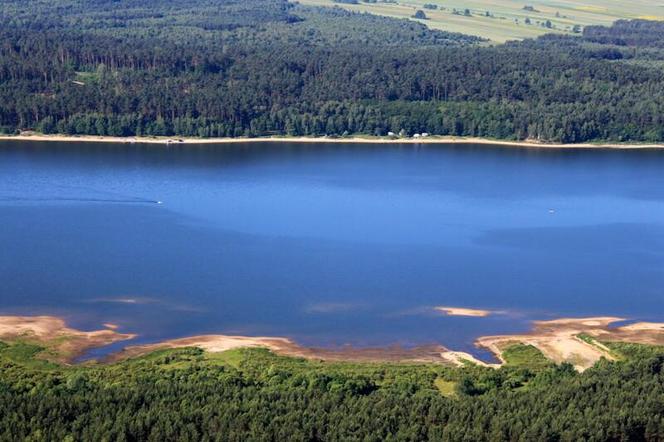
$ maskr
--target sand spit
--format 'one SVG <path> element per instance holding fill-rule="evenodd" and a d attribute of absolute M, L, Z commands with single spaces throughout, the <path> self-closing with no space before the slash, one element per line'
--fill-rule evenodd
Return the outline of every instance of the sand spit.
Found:
<path fill-rule="evenodd" d="M 296 347 L 294 343 L 285 338 L 257 337 L 234 336 L 218 335 L 202 335 L 164 341 L 152 344 L 140 345 L 126 347 L 121 351 L 112 355 L 108 358 L 111 362 L 139 356 L 161 349 L 192 347 L 198 347 L 206 351 L 213 352 L 220 352 L 240 348 L 248 348 L 259 347 L 266 348 L 275 352 L 281 352 L 291 348 Z"/>
<path fill-rule="evenodd" d="M 468 364 L 468 363 L 491 368 L 499 368 L 502 364 L 487 363 L 476 358 L 472 355 L 468 353 L 464 352 L 454 351 L 445 351 L 441 353 L 441 357 L 447 362 L 453 365 L 462 367 Z"/>
<path fill-rule="evenodd" d="M 598 341 L 616 341 L 655 345 L 664 345 L 664 324 L 642 322 L 610 329 L 610 325 L 625 319 L 616 317 L 591 317 L 589 318 L 565 318 L 547 321 L 535 321 L 533 331 L 522 335 L 489 336 L 480 338 L 476 341 L 477 346 L 488 348 L 500 359 L 504 362 L 503 353 L 509 346 L 516 344 L 532 345 L 538 349 L 549 359 L 557 363 L 567 362 L 572 364 L 577 370 L 582 371 L 592 366 L 602 358 L 609 360 L 617 359 L 609 349 Z M 582 335 L 588 335 L 594 339 L 583 339 Z"/>
<path fill-rule="evenodd" d="M 609 149 L 664 149 L 664 143 L 636 144 L 606 143 L 586 143 L 572 144 L 546 143 L 535 140 L 517 141 L 508 141 L 469 137 L 434 136 L 415 138 L 361 137 L 346 137 L 342 138 L 330 137 L 266 137 L 210 138 L 154 137 L 133 137 L 89 136 L 47 135 L 29 132 L 25 132 L 20 135 L 0 135 L 0 140 L 47 141 L 74 142 L 138 143 L 169 145 L 192 144 L 217 144 L 259 142 L 317 143 L 354 143 L 377 144 L 434 144 L 438 143 L 447 144 L 478 144 L 528 148 L 551 148 L 558 149 L 567 148 L 588 149 L 592 148 Z"/>
<path fill-rule="evenodd" d="M 476 317 L 486 317 L 496 312 L 488 310 L 466 308 L 456 307 L 452 307 L 438 306 L 434 308 L 435 310 L 443 313 L 448 316 L 453 316 Z"/>
<path fill-rule="evenodd" d="M 0 339 L 9 341 L 18 340 L 23 340 L 43 345 L 47 349 L 44 356 L 48 359 L 64 363 L 70 363 L 88 350 L 117 342 L 134 338 L 137 335 L 119 333 L 110 328 L 94 331 L 82 331 L 67 327 L 63 319 L 51 316 L 0 316 Z"/>
<path fill-rule="evenodd" d="M 314 360 L 337 361 L 370 362 L 390 362 L 451 363 L 449 359 L 443 356 L 448 350 L 442 346 L 436 345 L 407 348 L 399 346 L 368 348 L 360 348 L 349 346 L 338 348 L 309 348 L 301 346 L 287 338 L 273 337 L 254 337 L 219 335 L 203 335 L 165 341 L 159 343 L 136 346 L 130 346 L 121 351 L 110 356 L 108 361 L 116 361 L 143 355 L 156 350 L 172 348 L 197 347 L 209 352 L 221 352 L 233 349 L 244 348 L 266 348 L 279 355 L 304 358 Z"/>

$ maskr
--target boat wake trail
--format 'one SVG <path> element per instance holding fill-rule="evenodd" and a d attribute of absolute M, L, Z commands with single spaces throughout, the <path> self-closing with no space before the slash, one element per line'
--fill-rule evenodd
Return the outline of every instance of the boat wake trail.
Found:
<path fill-rule="evenodd" d="M 129 199 L 103 198 L 84 197 L 0 197 L 0 202 L 80 202 L 103 203 L 130 204 L 162 204 L 162 201 L 146 199 L 137 199 L 139 198 Z"/>
<path fill-rule="evenodd" d="M 4 189 L 0 194 L 0 202 L 42 202 L 46 203 L 53 202 L 101 203 L 122 204 L 162 204 L 162 201 L 124 193 L 111 190 L 85 186 L 57 183 L 49 183 L 48 187 L 41 185 L 28 194 L 22 188 Z"/>

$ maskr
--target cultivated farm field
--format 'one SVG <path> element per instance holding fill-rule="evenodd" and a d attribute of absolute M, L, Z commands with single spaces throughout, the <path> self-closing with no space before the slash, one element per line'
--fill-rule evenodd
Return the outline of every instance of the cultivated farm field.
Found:
<path fill-rule="evenodd" d="M 585 25 L 609 25 L 619 19 L 635 19 L 664 20 L 664 0 L 635 0 L 627 2 L 616 0 L 367 0 L 299 0 L 301 4 L 324 6 L 337 5 L 349 10 L 401 18 L 408 18 L 422 22 L 431 28 L 479 36 L 498 43 L 513 40 L 536 37 L 546 33 L 572 33 L 581 31 Z M 412 18 L 419 9 L 427 15 L 425 20 Z"/>

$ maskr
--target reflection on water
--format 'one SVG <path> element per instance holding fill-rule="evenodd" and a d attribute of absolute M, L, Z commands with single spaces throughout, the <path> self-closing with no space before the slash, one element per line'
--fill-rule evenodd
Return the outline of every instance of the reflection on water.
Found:
<path fill-rule="evenodd" d="M 44 313 L 65 315 L 74 326 L 96 328 L 103 322 L 117 323 L 123 330 L 141 333 L 140 342 L 203 333 L 289 336 L 306 345 L 364 345 L 441 343 L 459 349 L 471 349 L 474 336 L 526 330 L 529 319 L 573 315 L 613 315 L 663 320 L 664 254 L 664 151 L 543 151 L 465 146 L 249 144 L 193 147 L 175 146 L 0 142 L 0 313 Z M 440 305 L 499 310 L 505 314 L 479 318 L 445 316 L 431 308 Z"/>

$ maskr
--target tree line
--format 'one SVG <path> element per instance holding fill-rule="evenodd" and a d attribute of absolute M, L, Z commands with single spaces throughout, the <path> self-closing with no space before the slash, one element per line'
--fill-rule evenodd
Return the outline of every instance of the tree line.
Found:
<path fill-rule="evenodd" d="M 27 129 L 50 133 L 128 136 L 143 135 L 222 137 L 283 135 L 319 135 L 413 133 L 569 142 L 603 141 L 640 142 L 664 141 L 664 49 L 661 42 L 663 23 L 643 21 L 620 21 L 611 27 L 587 27 L 581 37 L 553 36 L 489 47 L 474 37 L 428 29 L 420 23 L 349 12 L 336 8 L 312 8 L 277 0 L 228 1 L 196 0 L 184 7 L 173 0 L 147 2 L 98 0 L 84 6 L 72 0 L 25 4 L 16 0 L 0 1 L 0 129 L 8 134 Z"/>
<path fill-rule="evenodd" d="M 279 357 L 258 348 L 211 355 L 194 348 L 158 352 L 129 361 L 109 365 L 62 367 L 35 358 L 35 350 L 21 343 L 0 346 L 0 440 L 123 441 L 233 441 L 274 440 L 325 441 L 329 440 L 410 441 L 494 441 L 663 440 L 664 434 L 664 354 L 660 348 L 619 344 L 613 351 L 630 351 L 633 357 L 617 363 L 603 361 L 580 375 L 567 364 L 538 367 L 506 366 L 497 370 L 479 367 L 455 368 L 429 364 L 327 363 Z M 435 386 L 437 379 L 457 385 L 453 391 L 441 392 Z"/>

